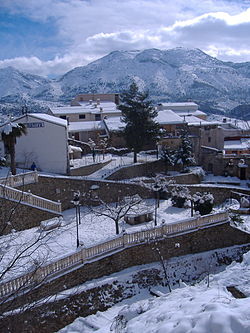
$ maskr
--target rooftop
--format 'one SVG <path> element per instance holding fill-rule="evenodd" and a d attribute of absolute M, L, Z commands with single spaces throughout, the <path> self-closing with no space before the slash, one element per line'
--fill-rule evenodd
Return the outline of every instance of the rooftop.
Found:
<path fill-rule="evenodd" d="M 101 129 L 103 129 L 103 125 L 102 121 L 85 121 L 83 122 L 70 122 L 68 127 L 68 131 L 71 132 L 78 132 L 91 131 Z"/>
<path fill-rule="evenodd" d="M 155 117 L 155 121 L 162 125 L 165 124 L 175 124 L 184 123 L 185 121 L 184 119 L 177 114 L 171 110 L 160 110 L 162 111 L 158 111 L 158 114 L 156 118 Z"/>
<path fill-rule="evenodd" d="M 121 112 L 116 108 L 116 104 L 113 102 L 107 102 L 103 101 L 105 102 L 100 102 L 100 104 L 93 103 L 91 104 L 88 102 L 81 102 L 81 106 L 72 106 L 58 107 L 52 108 L 50 109 L 53 114 L 58 115 L 77 114 L 94 113 L 98 113 L 102 112 L 107 113 L 114 113 Z"/>

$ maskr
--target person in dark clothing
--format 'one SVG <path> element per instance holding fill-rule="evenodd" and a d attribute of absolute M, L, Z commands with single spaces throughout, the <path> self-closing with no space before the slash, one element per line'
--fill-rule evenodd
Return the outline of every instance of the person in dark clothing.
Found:
<path fill-rule="evenodd" d="M 33 162 L 30 168 L 31 168 L 32 171 L 35 171 L 36 170 L 36 166 L 35 162 Z"/>

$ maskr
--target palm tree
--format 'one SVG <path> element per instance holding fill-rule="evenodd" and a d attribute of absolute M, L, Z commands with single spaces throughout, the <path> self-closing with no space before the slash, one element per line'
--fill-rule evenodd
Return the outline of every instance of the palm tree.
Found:
<path fill-rule="evenodd" d="M 26 130 L 26 126 L 21 123 L 9 122 L 3 126 L 0 130 L 0 131 L 2 135 L 2 139 L 8 152 L 10 156 L 10 160 L 11 164 L 10 163 L 11 172 L 14 176 L 16 173 L 15 150 L 16 138 L 23 136 L 21 135 L 26 135 L 27 131 Z"/>

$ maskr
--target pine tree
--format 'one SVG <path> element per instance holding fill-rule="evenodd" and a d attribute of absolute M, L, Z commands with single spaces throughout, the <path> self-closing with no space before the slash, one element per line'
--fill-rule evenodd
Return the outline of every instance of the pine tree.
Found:
<path fill-rule="evenodd" d="M 193 156 L 193 153 L 192 144 L 189 138 L 187 130 L 183 130 L 181 134 L 181 144 L 177 152 L 176 157 L 176 163 L 178 164 L 182 164 L 183 166 L 183 170 L 185 170 L 185 167 L 195 164 L 195 160 Z"/>
<path fill-rule="evenodd" d="M 140 92 L 138 86 L 134 82 L 130 86 L 128 91 L 124 93 L 121 97 L 121 103 L 118 107 L 122 112 L 122 121 L 126 123 L 123 133 L 124 139 L 125 137 L 126 144 L 129 149 L 133 149 L 134 153 L 134 163 L 138 162 L 137 161 L 137 153 L 139 153 L 145 145 L 155 141 L 159 132 L 159 125 L 153 121 L 157 115 L 157 111 L 151 106 L 151 101 L 148 100 L 148 93 Z"/>
<path fill-rule="evenodd" d="M 165 169 L 166 175 L 168 172 L 168 167 L 171 166 L 175 165 L 175 156 L 174 152 L 166 147 L 163 147 L 160 154 L 161 161 L 162 159 L 165 165 Z"/>

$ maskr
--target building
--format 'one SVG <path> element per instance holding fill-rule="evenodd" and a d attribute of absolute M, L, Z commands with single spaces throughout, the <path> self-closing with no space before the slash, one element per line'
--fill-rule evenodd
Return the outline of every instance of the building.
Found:
<path fill-rule="evenodd" d="M 196 103 L 192 102 L 180 102 L 178 103 L 162 103 L 158 104 L 157 109 L 159 111 L 166 110 L 170 110 L 174 112 L 179 116 L 184 118 L 188 116 L 194 116 L 202 120 L 206 120 L 208 118 L 207 117 L 206 113 L 202 112 L 203 111 L 198 110 L 198 106 Z"/>
<path fill-rule="evenodd" d="M 63 174 L 67 174 L 69 170 L 68 136 L 67 121 L 50 115 L 37 113 L 31 114 L 24 115 L 14 120 L 14 122 L 25 124 L 27 129 L 27 135 L 24 135 L 17 139 L 15 148 L 16 154 L 16 159 L 17 167 L 22 168 L 30 168 L 33 162 L 35 163 L 37 170 L 42 171 Z"/>
<path fill-rule="evenodd" d="M 50 111 L 51 115 L 67 120 L 69 125 L 69 137 L 80 141 L 87 142 L 89 138 L 96 141 L 101 137 L 106 136 L 105 128 L 102 123 L 103 119 L 111 117 L 117 117 L 121 116 L 121 111 L 117 109 L 117 104 L 119 101 L 119 94 L 80 94 L 73 99 L 70 106 L 62 107 L 51 108 Z"/>

